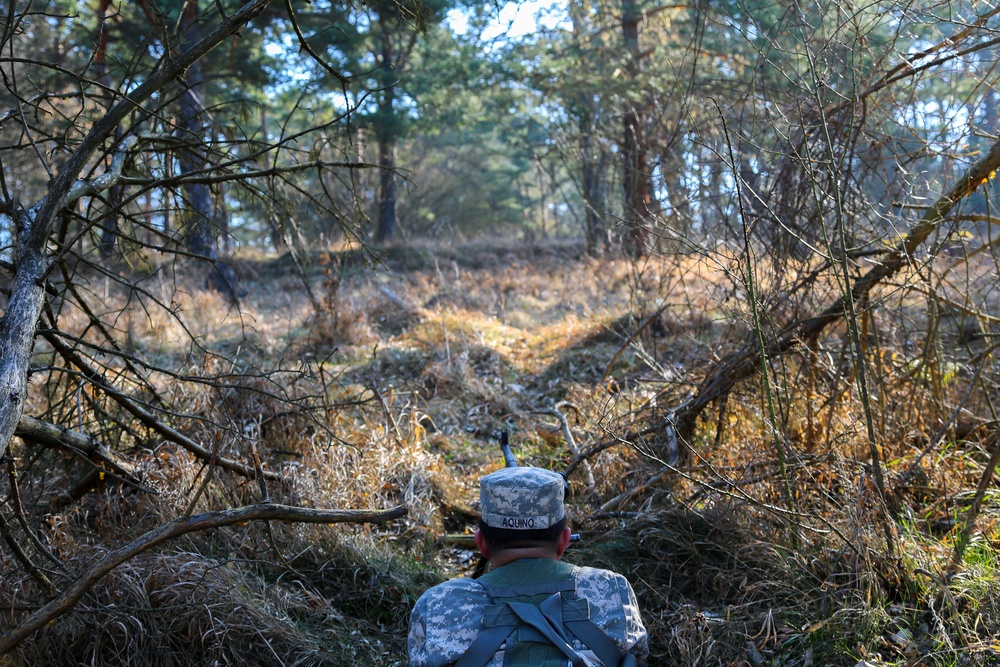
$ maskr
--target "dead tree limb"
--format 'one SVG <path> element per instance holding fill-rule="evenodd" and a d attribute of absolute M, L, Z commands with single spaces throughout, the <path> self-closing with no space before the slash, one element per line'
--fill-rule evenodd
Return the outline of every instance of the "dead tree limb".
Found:
<path fill-rule="evenodd" d="M 971 166 L 955 185 L 931 206 L 903 239 L 875 266 L 857 280 L 851 288 L 851 296 L 855 302 L 861 301 L 879 284 L 893 276 L 910 263 L 915 252 L 924 242 L 945 220 L 951 210 L 963 199 L 988 182 L 991 174 L 1000 168 L 1000 141 L 997 141 L 983 158 Z M 725 357 L 701 383 L 695 393 L 674 411 L 672 423 L 680 436 L 689 440 L 699 416 L 712 402 L 726 393 L 735 385 L 760 371 L 760 350 L 750 339 L 738 350 Z M 801 341 L 813 339 L 827 327 L 845 316 L 846 294 L 837 299 L 817 315 L 796 322 L 786 327 L 768 343 L 765 356 L 771 358 L 782 355 L 798 346 Z"/>
<path fill-rule="evenodd" d="M 26 441 L 35 442 L 47 447 L 66 449 L 82 455 L 89 459 L 98 461 L 106 466 L 109 470 L 137 486 L 141 483 L 137 475 L 138 470 L 136 465 L 125 457 L 110 449 L 98 440 L 84 433 L 79 432 L 26 415 L 21 415 L 14 434 Z"/>
<path fill-rule="evenodd" d="M 110 552 L 90 565 L 57 597 L 0 637 L 0 656 L 6 654 L 35 632 L 71 609 L 88 591 L 117 566 L 146 551 L 185 534 L 252 521 L 277 521 L 324 524 L 345 523 L 380 523 L 405 516 L 409 510 L 403 505 L 384 511 L 315 509 L 268 503 L 262 503 L 243 507 L 201 514 L 173 520 Z"/>
<path fill-rule="evenodd" d="M 0 512 L 0 536 L 8 546 L 18 562 L 36 581 L 42 588 L 50 594 L 56 593 L 56 588 L 45 574 L 31 561 L 29 557 L 15 538 L 6 520 Z"/>

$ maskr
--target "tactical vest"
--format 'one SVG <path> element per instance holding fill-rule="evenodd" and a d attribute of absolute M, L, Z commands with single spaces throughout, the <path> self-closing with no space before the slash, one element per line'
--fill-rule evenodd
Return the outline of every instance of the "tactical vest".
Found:
<path fill-rule="evenodd" d="M 572 647 L 574 637 L 609 667 L 630 667 L 636 664 L 635 656 L 621 654 L 611 638 L 591 620 L 589 602 L 577 595 L 573 566 L 548 559 L 524 563 L 520 562 L 503 567 L 475 581 L 485 589 L 491 603 L 484 608 L 483 622 L 485 629 L 472 643 L 454 667 L 484 667 L 506 641 L 503 667 L 565 667 L 567 660 L 575 667 L 592 667 L 596 663 Z"/>

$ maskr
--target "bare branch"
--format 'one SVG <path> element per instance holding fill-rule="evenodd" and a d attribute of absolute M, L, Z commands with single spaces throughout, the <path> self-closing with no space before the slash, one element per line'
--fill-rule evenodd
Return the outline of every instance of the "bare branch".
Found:
<path fill-rule="evenodd" d="M 177 444 L 202 460 L 210 462 L 222 468 L 252 479 L 257 478 L 259 474 L 254 468 L 225 457 L 217 457 L 210 451 L 190 438 L 164 423 L 153 414 L 139 405 L 129 397 L 110 383 L 73 350 L 68 347 L 56 336 L 50 333 L 44 333 L 45 338 L 66 361 L 77 367 L 86 378 L 108 396 L 136 418 L 145 426 L 168 440 Z M 266 479 L 281 480 L 282 476 L 275 471 L 264 470 L 260 472 Z"/>
<path fill-rule="evenodd" d="M 115 452 L 99 441 L 89 435 L 54 424 L 23 414 L 18 423 L 15 435 L 25 440 L 36 442 L 47 447 L 55 447 L 79 453 L 91 459 L 96 459 L 108 466 L 111 470 L 134 484 L 139 484 L 136 465 L 126 458 Z"/>
<path fill-rule="evenodd" d="M 106 190 L 121 182 L 123 166 L 129 150 L 137 143 L 137 137 L 129 136 L 124 139 L 113 157 L 111 167 L 99 177 L 88 180 L 79 180 L 74 182 L 60 204 L 59 208 L 63 209 L 81 197 L 97 194 Z"/>
<path fill-rule="evenodd" d="M 119 565 L 146 551 L 185 534 L 252 521 L 277 521 L 322 524 L 349 523 L 380 523 L 404 517 L 408 511 L 407 506 L 399 506 L 385 511 L 316 509 L 268 503 L 263 503 L 244 507 L 201 514 L 173 520 L 110 552 L 89 566 L 57 597 L 12 629 L 0 636 L 0 655 L 6 654 L 27 638 L 53 620 L 72 609 L 79 600 L 101 579 Z"/>
<path fill-rule="evenodd" d="M 367 163 L 313 160 L 313 161 L 266 169 L 210 175 L 201 175 L 197 173 L 167 178 L 149 178 L 127 177 L 121 180 L 122 184 L 130 185 L 166 187 L 193 183 L 206 184 L 214 184 L 232 181 L 268 178 L 315 169 L 377 169 L 379 165 Z M 214 167 L 210 171 L 216 171 L 218 167 Z"/>
<path fill-rule="evenodd" d="M 285 4 L 291 25 L 292 25 L 301 47 L 306 53 L 326 71 L 339 81 L 342 86 L 346 88 L 351 80 L 336 70 L 323 60 L 312 48 L 308 43 L 298 24 L 295 13 L 290 0 L 286 0 Z"/>
<path fill-rule="evenodd" d="M 874 267 L 857 280 L 851 288 L 851 295 L 856 302 L 862 300 L 878 285 L 894 275 L 910 263 L 915 252 L 924 242 L 946 219 L 951 210 L 962 200 L 988 181 L 991 173 L 1000 168 L 1000 141 L 996 141 L 988 153 L 968 169 L 955 185 L 934 203 L 904 238 Z M 709 404 L 739 382 L 749 377 L 758 370 L 760 357 L 751 343 L 724 358 L 702 382 L 695 394 L 676 410 L 673 417 L 679 433 L 686 437 L 691 435 L 696 419 Z M 813 339 L 828 326 L 844 317 L 846 299 L 843 295 L 815 316 L 795 322 L 784 329 L 767 345 L 766 357 L 781 355 L 797 347 L 801 341 Z"/>

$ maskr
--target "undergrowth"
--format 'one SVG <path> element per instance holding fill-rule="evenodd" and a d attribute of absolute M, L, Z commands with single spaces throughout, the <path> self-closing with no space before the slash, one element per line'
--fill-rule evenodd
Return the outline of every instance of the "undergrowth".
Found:
<path fill-rule="evenodd" d="M 183 276 L 152 275 L 150 290 L 192 315 L 187 344 L 177 321 L 122 301 L 121 343 L 155 357 L 195 383 L 155 374 L 151 385 L 170 401 L 177 427 L 223 456 L 258 461 L 286 479 L 264 485 L 206 466 L 175 446 L 142 431 L 104 430 L 142 469 L 141 488 L 104 478 L 79 486 L 90 468 L 77 457 L 17 443 L 13 451 L 22 465 L 22 502 L 45 520 L 32 527 L 65 569 L 44 565 L 57 586 L 108 549 L 179 515 L 269 500 L 313 507 L 366 508 L 409 507 L 408 517 L 385 526 L 243 525 L 186 537 L 115 569 L 75 608 L 1 660 L 3 665 L 392 665 L 405 664 L 406 621 L 413 602 L 432 583 L 472 572 L 475 558 L 443 540 L 447 533 L 468 533 L 475 523 L 478 477 L 503 465 L 494 441 L 500 429 L 509 429 L 521 463 L 564 469 L 573 456 L 550 411 L 559 404 L 581 450 L 608 444 L 590 458 L 596 486 L 587 489 L 581 467 L 571 475 L 571 521 L 585 539 L 567 554 L 570 561 L 620 570 L 634 583 L 651 640 L 651 665 L 962 665 L 1000 662 L 998 492 L 991 486 L 960 569 L 949 568 L 959 529 L 995 442 L 982 429 L 988 397 L 966 399 L 960 419 L 947 420 L 970 383 L 969 355 L 933 363 L 907 343 L 914 330 L 884 314 L 879 326 L 893 334 L 871 351 L 878 436 L 892 495 L 891 524 L 878 519 L 884 509 L 872 482 L 864 424 L 837 328 L 813 350 L 774 363 L 794 509 L 788 510 L 757 385 L 745 382 L 702 416 L 680 463 L 667 459 L 670 434 L 641 428 L 692 391 L 720 351 L 742 344 L 748 332 L 746 308 L 699 258 L 672 258 L 637 268 L 624 261 L 582 258 L 576 245 L 505 245 L 499 253 L 486 247 L 421 249 L 367 268 L 358 250 L 329 251 L 313 260 L 309 296 L 283 258 L 247 260 L 249 299 L 235 310 L 219 294 L 184 288 Z M 12 625 L 43 601 L 47 593 L 10 558 L 0 564 L 0 624 Z M 72 421 L 82 409 L 38 381 L 27 411 Z M 88 424 L 95 431 L 114 407 L 94 398 Z M 917 318 L 913 305 L 900 301 L 898 310 Z M 927 446 L 944 423 L 941 444 Z"/>

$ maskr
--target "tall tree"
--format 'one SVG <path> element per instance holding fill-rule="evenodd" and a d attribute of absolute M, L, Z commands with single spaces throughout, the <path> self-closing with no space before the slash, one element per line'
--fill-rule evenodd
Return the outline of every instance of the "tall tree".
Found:
<path fill-rule="evenodd" d="M 205 171 L 209 158 L 203 147 L 206 133 L 214 134 L 215 130 L 208 127 L 205 99 L 208 94 L 203 60 L 199 59 L 192 63 L 178 80 L 177 105 L 173 120 L 178 149 L 176 155 L 182 184 L 185 218 L 185 245 L 190 252 L 211 262 L 212 270 L 208 279 L 211 285 L 235 299 L 239 295 L 238 276 L 230 264 L 220 260 L 219 233 L 226 215 L 215 206 L 209 185 L 195 176 Z M 203 16 L 199 1 L 171 0 L 157 2 L 150 0 L 137 0 L 147 20 L 150 32 L 156 36 L 162 49 L 168 53 L 185 51 L 203 39 L 203 25 L 209 17 Z"/>
<path fill-rule="evenodd" d="M 378 164 L 381 170 L 375 241 L 386 242 L 393 239 L 397 227 L 396 154 L 398 140 L 402 134 L 405 120 L 398 106 L 399 93 L 406 89 L 401 84 L 406 74 L 416 42 L 432 23 L 441 21 L 450 4 L 450 0 L 409 0 L 403 3 L 396 0 L 372 0 L 371 11 L 375 22 L 372 55 L 377 65 L 376 88 L 377 109 L 371 120 L 378 145 Z"/>
<path fill-rule="evenodd" d="M 621 146 L 622 182 L 624 194 L 624 226 L 623 248 L 627 256 L 640 257 L 648 253 L 654 214 L 653 195 L 648 158 L 645 107 L 647 103 L 645 92 L 639 79 L 642 55 L 640 50 L 639 27 L 642 17 L 638 0 L 623 0 L 621 14 L 625 79 L 628 86 L 624 96 L 625 104 L 622 117 L 622 139 Z"/>
<path fill-rule="evenodd" d="M 570 52 L 576 61 L 590 75 L 577 82 L 577 89 L 566 109 L 576 116 L 578 139 L 580 181 L 585 210 L 585 246 L 588 254 L 595 255 L 600 253 L 602 244 L 607 241 L 607 228 L 606 217 L 608 213 L 605 192 L 604 176 L 605 156 L 600 147 L 599 124 L 604 98 L 605 69 L 603 60 L 597 53 L 600 43 L 594 38 L 595 28 L 591 22 L 591 4 L 583 0 L 571 0 L 569 8 L 572 30 L 572 48 Z"/>
<path fill-rule="evenodd" d="M 376 219 L 375 240 L 381 242 L 391 241 L 396 234 L 397 222 L 396 152 L 399 139 L 405 134 L 408 118 L 405 106 L 411 103 L 407 94 L 407 75 L 415 45 L 430 27 L 442 21 L 449 8 L 455 5 L 455 0 L 366 0 L 346 7 L 334 1 L 316 7 L 313 11 L 297 14 L 304 27 L 314 31 L 306 42 L 318 52 L 322 52 L 347 76 L 360 106 L 357 116 L 358 126 L 370 128 L 377 145 L 377 163 L 380 169 Z"/>

